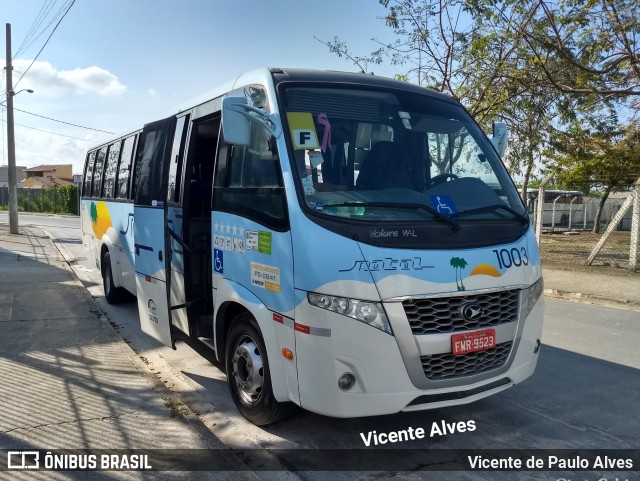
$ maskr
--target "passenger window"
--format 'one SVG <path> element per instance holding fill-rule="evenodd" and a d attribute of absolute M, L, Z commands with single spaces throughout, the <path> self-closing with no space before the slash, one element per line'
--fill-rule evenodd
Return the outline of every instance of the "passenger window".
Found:
<path fill-rule="evenodd" d="M 145 125 L 138 144 L 136 150 L 136 159 L 134 175 L 134 201 L 136 205 L 160 207 L 164 204 L 167 194 L 167 182 L 169 162 L 169 156 L 176 124 L 176 117 L 171 117 Z"/>
<path fill-rule="evenodd" d="M 102 146 L 98 151 L 96 155 L 92 187 L 92 197 L 101 197 L 102 177 L 103 168 L 106 152 L 106 148 Z"/>
<path fill-rule="evenodd" d="M 122 148 L 122 154 L 120 160 L 118 169 L 116 193 L 115 197 L 119 199 L 128 199 L 129 183 L 132 157 L 135 141 L 135 136 L 130 136 L 124 140 Z"/>
<path fill-rule="evenodd" d="M 226 211 L 245 216 L 275 229 L 282 229 L 288 227 L 288 220 L 283 183 L 275 139 L 260 125 L 253 123 L 250 146 L 238 146 L 221 143 L 216 166 L 214 196 L 214 209 Z"/>
<path fill-rule="evenodd" d="M 83 190 L 83 196 L 87 197 L 91 197 L 92 185 L 93 171 L 95 159 L 96 152 L 94 150 L 88 154 L 85 172 Z"/>
<path fill-rule="evenodd" d="M 104 177 L 103 198 L 113 198 L 113 193 L 115 182 L 116 172 L 121 142 L 119 141 L 110 145 L 108 151 L 104 171 Z"/>
<path fill-rule="evenodd" d="M 188 115 L 177 119 L 170 160 L 168 183 L 167 199 L 169 202 L 180 203 L 180 193 L 182 174 L 183 157 L 187 130 L 186 125 L 187 125 Z"/>

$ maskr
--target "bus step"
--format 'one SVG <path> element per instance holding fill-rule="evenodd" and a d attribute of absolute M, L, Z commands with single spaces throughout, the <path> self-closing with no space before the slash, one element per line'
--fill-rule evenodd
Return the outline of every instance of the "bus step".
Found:
<path fill-rule="evenodd" d="M 206 338 L 200 337 L 202 338 L 198 338 L 201 342 L 214 351 L 215 351 L 215 343 L 213 338 Z"/>

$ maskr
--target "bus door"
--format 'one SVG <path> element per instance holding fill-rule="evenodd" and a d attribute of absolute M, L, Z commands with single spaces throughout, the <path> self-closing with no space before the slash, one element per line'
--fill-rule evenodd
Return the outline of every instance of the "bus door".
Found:
<path fill-rule="evenodd" d="M 144 126 L 137 151 L 135 167 L 134 243 L 137 299 L 141 326 L 143 331 L 166 345 L 174 347 L 174 342 L 171 326 L 171 313 L 168 300 L 167 274 L 170 263 L 170 258 L 167 222 L 167 190 L 172 143 L 176 124 L 176 117 L 171 117 Z"/>

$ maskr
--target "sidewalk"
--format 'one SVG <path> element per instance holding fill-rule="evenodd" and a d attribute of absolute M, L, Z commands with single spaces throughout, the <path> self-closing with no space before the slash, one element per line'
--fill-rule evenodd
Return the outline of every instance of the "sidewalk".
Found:
<path fill-rule="evenodd" d="M 640 274 L 621 269 L 605 268 L 592 268 L 585 266 L 570 266 L 565 269 L 557 266 L 547 267 L 543 261 L 543 271 L 545 294 L 547 296 L 575 300 L 579 300 L 602 305 L 620 307 L 640 311 Z"/>
<path fill-rule="evenodd" d="M 77 279 L 52 242 L 40 229 L 22 226 L 20 235 L 10 235 L 7 223 L 0 223 L 0 380 L 2 384 L 2 410 L 0 414 L 0 449 L 94 449 L 103 450 L 126 449 L 209 449 L 221 460 L 219 470 L 232 472 L 171 472 L 170 479 L 227 479 L 230 473 L 234 479 L 258 479 L 211 432 L 152 375 L 102 316 L 91 296 Z M 140 479 L 141 473 L 133 471 L 111 471 L 108 479 Z M 68 473 L 56 472 L 40 478 L 68 479 Z M 86 479 L 90 473 L 76 472 L 74 478 Z"/>

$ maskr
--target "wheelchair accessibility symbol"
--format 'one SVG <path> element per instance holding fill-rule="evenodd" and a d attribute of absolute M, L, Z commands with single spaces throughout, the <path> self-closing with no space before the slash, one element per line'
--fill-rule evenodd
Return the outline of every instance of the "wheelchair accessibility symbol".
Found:
<path fill-rule="evenodd" d="M 214 271 L 221 274 L 223 273 L 223 251 L 218 249 L 214 249 L 214 256 L 213 263 Z"/>
<path fill-rule="evenodd" d="M 439 213 L 445 215 L 449 217 L 457 217 L 457 210 L 454 203 L 452 197 L 445 195 L 439 195 L 437 196 L 430 196 L 433 205 Z"/>

